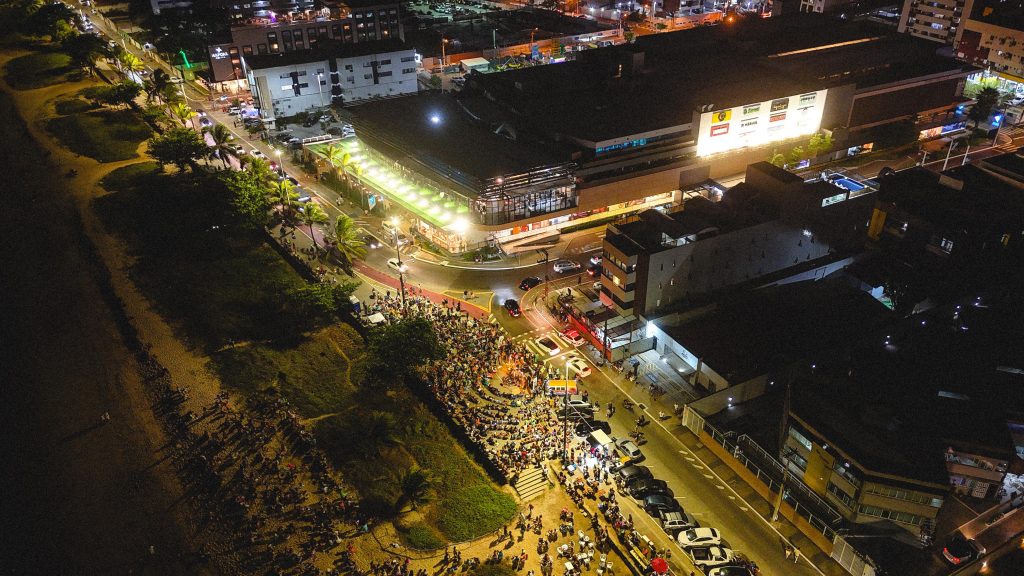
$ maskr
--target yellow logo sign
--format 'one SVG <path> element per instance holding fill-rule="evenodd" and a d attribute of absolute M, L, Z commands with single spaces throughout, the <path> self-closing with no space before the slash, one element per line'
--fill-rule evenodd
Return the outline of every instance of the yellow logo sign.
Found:
<path fill-rule="evenodd" d="M 712 123 L 718 123 L 727 122 L 731 119 L 731 115 L 732 109 L 713 112 L 712 115 Z"/>

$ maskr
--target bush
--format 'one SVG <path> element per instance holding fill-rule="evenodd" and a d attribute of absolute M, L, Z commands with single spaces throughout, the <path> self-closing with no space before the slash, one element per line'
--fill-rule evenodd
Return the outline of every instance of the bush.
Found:
<path fill-rule="evenodd" d="M 475 567 L 469 571 L 469 574 L 473 576 L 514 576 L 517 574 L 510 565 L 502 563 L 498 564 L 490 563 L 484 563 Z"/>
<path fill-rule="evenodd" d="M 73 98 L 60 100 L 55 103 L 55 112 L 60 115 L 78 114 L 97 109 L 100 106 L 95 103 L 86 101 L 79 98 Z"/>

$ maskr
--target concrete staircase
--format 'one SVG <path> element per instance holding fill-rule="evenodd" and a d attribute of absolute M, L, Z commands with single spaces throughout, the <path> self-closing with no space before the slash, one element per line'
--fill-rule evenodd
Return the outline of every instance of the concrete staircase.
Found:
<path fill-rule="evenodd" d="M 523 471 L 519 476 L 514 486 L 522 501 L 527 501 L 543 493 L 547 489 L 548 480 L 543 468 L 539 467 L 533 467 Z"/>

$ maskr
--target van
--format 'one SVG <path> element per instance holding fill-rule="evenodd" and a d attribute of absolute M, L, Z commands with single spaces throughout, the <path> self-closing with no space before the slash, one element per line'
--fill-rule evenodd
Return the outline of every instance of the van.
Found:
<path fill-rule="evenodd" d="M 679 511 L 663 511 L 659 514 L 659 518 L 662 528 L 669 534 L 674 535 L 684 530 L 699 527 L 697 521 L 685 510 Z"/>
<path fill-rule="evenodd" d="M 570 395 L 574 395 L 578 394 L 577 384 L 576 380 L 549 380 L 546 385 L 546 391 L 549 396 L 564 396 L 567 390 Z"/>

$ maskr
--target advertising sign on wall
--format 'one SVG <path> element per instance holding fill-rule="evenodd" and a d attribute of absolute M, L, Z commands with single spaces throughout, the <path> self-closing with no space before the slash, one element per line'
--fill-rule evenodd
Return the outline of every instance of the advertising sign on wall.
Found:
<path fill-rule="evenodd" d="M 747 147 L 759 146 L 768 143 L 813 134 L 819 130 L 827 94 L 827 90 L 812 92 L 724 109 L 701 114 L 697 145 L 698 156 L 704 156 Z"/>

